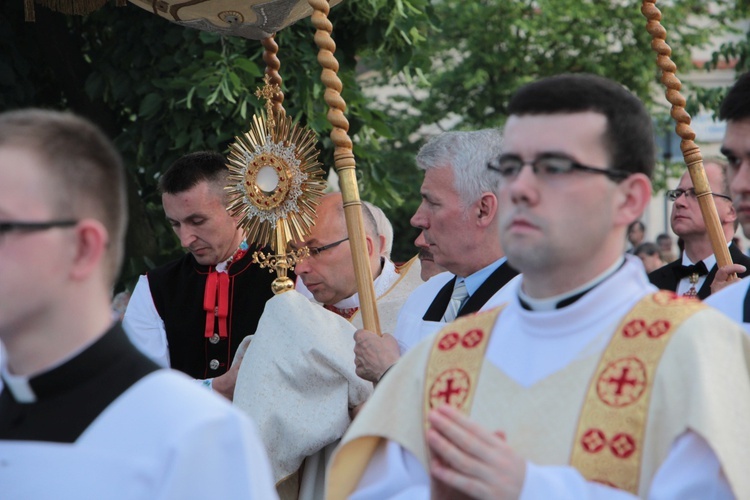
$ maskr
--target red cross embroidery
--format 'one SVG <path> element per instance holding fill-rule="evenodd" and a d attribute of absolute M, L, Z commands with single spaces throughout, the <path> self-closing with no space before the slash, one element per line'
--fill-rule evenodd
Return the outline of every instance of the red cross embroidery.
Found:
<path fill-rule="evenodd" d="M 430 392 L 430 407 L 433 408 L 443 404 L 448 404 L 456 408 L 461 408 L 468 397 L 469 391 L 471 385 L 469 376 L 466 372 L 460 369 L 449 369 L 440 374 L 432 385 Z"/>
<path fill-rule="evenodd" d="M 466 333 L 462 338 L 461 343 L 465 348 L 470 349 L 475 347 L 483 340 L 484 334 L 481 330 L 477 329 L 473 329 Z"/>
<path fill-rule="evenodd" d="M 452 332 L 445 335 L 438 343 L 438 349 L 445 351 L 452 349 L 458 343 L 459 339 L 459 334 L 455 332 Z"/>
<path fill-rule="evenodd" d="M 657 338 L 663 335 L 669 331 L 670 327 L 670 323 L 665 320 L 658 320 L 650 324 L 646 332 L 647 336 L 651 338 Z"/>
<path fill-rule="evenodd" d="M 618 407 L 626 406 L 638 400 L 646 389 L 647 375 L 645 367 L 641 361 L 634 357 L 629 357 L 617 360 L 609 364 L 600 375 L 597 384 L 597 392 L 601 400 L 607 405 Z"/>
<path fill-rule="evenodd" d="M 623 335 L 627 338 L 631 338 L 635 337 L 641 333 L 646 327 L 646 322 L 640 318 L 632 320 L 624 326 L 622 331 Z"/>
<path fill-rule="evenodd" d="M 635 452 L 636 447 L 634 438 L 627 434 L 621 433 L 614 436 L 610 444 L 610 449 L 615 456 L 619 458 L 627 458 Z"/>
<path fill-rule="evenodd" d="M 581 439 L 581 443 L 585 451 L 592 453 L 596 453 L 602 450 L 606 444 L 606 436 L 600 429 L 590 429 L 584 433 Z"/>
<path fill-rule="evenodd" d="M 628 385 L 635 387 L 639 381 L 634 378 L 628 378 L 629 367 L 625 366 L 622 369 L 620 376 L 616 378 L 611 376 L 607 381 L 617 386 L 615 392 L 616 395 L 621 395 L 624 387 Z"/>

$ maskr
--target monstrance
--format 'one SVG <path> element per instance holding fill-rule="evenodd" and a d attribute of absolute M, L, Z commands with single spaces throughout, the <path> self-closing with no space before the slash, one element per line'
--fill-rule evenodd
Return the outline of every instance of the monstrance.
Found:
<path fill-rule="evenodd" d="M 271 83 L 270 75 L 265 75 L 265 86 L 256 93 L 258 97 L 266 99 L 266 115 L 253 115 L 251 130 L 236 138 L 231 145 L 228 158 L 229 178 L 229 210 L 232 215 L 239 218 L 238 224 L 245 229 L 248 240 L 264 247 L 270 245 L 272 253 L 255 252 L 252 259 L 260 265 L 276 271 L 277 277 L 271 286 L 276 294 L 293 289 L 295 285 L 287 275 L 288 270 L 293 268 L 297 261 L 308 256 L 307 248 L 288 250 L 289 241 L 304 241 L 315 221 L 315 209 L 325 188 L 324 175 L 317 160 L 316 137 L 312 131 L 292 123 L 292 119 L 274 108 L 272 100 L 280 91 L 279 85 Z"/>
<path fill-rule="evenodd" d="M 283 138 L 289 141 L 284 147 L 294 143 L 304 157 L 308 149 L 308 136 L 290 123 L 282 108 L 281 78 L 279 72 L 278 46 L 274 40 L 274 33 L 310 15 L 315 30 L 314 40 L 319 49 L 318 60 L 322 67 L 321 81 L 325 87 L 324 99 L 329 108 L 327 117 L 332 126 L 330 137 L 334 145 L 334 163 L 339 179 L 364 328 L 380 333 L 372 274 L 369 263 L 361 204 L 355 170 L 356 165 L 352 142 L 348 135 L 349 123 L 344 115 L 346 104 L 341 94 L 343 86 L 337 74 L 339 65 L 334 55 L 336 46 L 331 36 L 333 27 L 328 18 L 329 9 L 342 0 L 129 0 L 136 5 L 180 25 L 223 34 L 261 40 L 265 50 L 262 58 L 266 64 L 266 86 L 262 92 L 272 96 L 267 105 L 266 117 L 254 118 L 251 131 L 237 138 L 230 157 L 234 185 L 228 187 L 234 194 L 232 210 L 243 217 L 244 228 L 263 241 L 268 240 L 275 252 L 272 256 L 258 255 L 267 265 L 279 268 L 280 278 L 299 256 L 290 257 L 283 247 L 290 238 L 295 239 L 309 226 L 315 196 L 294 198 L 301 212 L 285 211 L 285 201 L 270 209 L 279 199 L 297 192 L 287 173 L 293 171 L 280 148 L 273 163 L 264 162 L 253 154 Z M 274 286 L 281 292 L 289 287 L 288 281 Z M 281 213 L 289 215 L 281 224 Z M 269 85 L 279 86 L 268 91 Z M 257 164 L 248 162 L 251 156 Z M 272 237 L 270 230 L 276 225 Z M 302 168 L 300 172 L 311 175 Z"/>

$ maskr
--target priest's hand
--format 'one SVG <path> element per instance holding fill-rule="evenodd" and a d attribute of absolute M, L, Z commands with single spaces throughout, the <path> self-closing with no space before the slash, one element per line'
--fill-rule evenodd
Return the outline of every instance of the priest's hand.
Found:
<path fill-rule="evenodd" d="M 391 335 L 386 333 L 382 337 L 373 332 L 368 330 L 361 329 L 356 331 L 354 335 L 355 345 L 354 349 L 356 373 L 359 377 L 372 382 L 377 383 L 383 375 L 391 366 L 397 362 L 400 357 L 400 352 L 398 344 L 395 338 Z"/>
<path fill-rule="evenodd" d="M 249 342 L 241 344 L 229 369 L 226 373 L 213 379 L 212 384 L 212 390 L 222 395 L 230 401 L 233 401 L 234 392 L 240 367 L 249 343 Z"/>
<path fill-rule="evenodd" d="M 432 457 L 430 465 L 430 473 L 433 479 L 433 498 L 457 498 L 459 495 L 477 499 L 515 499 L 519 497 L 523 486 L 526 470 L 526 462 L 506 442 L 502 433 L 492 433 L 469 419 L 453 408 L 445 405 L 430 412 L 428 417 L 431 427 L 427 433 L 427 441 Z"/>
<path fill-rule="evenodd" d="M 733 283 L 741 280 L 737 275 L 746 271 L 746 267 L 740 264 L 733 264 L 735 263 L 718 268 L 715 277 L 710 286 L 712 295 L 713 294 Z"/>

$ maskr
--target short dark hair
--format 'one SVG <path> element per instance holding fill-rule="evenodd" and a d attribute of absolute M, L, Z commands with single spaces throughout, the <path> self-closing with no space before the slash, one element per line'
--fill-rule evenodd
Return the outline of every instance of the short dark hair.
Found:
<path fill-rule="evenodd" d="M 641 254 L 645 254 L 650 256 L 653 255 L 661 255 L 659 247 L 655 243 L 651 242 L 646 242 L 641 244 L 640 244 L 634 249 L 633 254 L 637 256 Z"/>
<path fill-rule="evenodd" d="M 229 171 L 226 165 L 226 160 L 224 156 L 216 152 L 210 151 L 200 151 L 187 154 L 176 160 L 159 179 L 159 190 L 161 194 L 175 194 L 182 193 L 191 189 L 201 182 L 205 181 L 222 187 L 226 185 Z"/>
<path fill-rule="evenodd" d="M 664 240 L 669 240 L 671 244 L 672 242 L 672 238 L 669 234 L 665 233 L 661 233 L 656 237 L 656 241 L 658 242 Z"/>
<path fill-rule="evenodd" d="M 637 220 L 633 222 L 628 226 L 627 230 L 628 234 L 632 229 L 637 228 L 638 228 L 642 231 L 645 232 L 645 225 L 639 220 Z"/>
<path fill-rule="evenodd" d="M 737 80 L 728 92 L 721 104 L 719 111 L 719 119 L 727 121 L 739 120 L 750 117 L 750 71 L 739 76 Z"/>
<path fill-rule="evenodd" d="M 643 103 L 635 96 L 621 85 L 611 80 L 590 74 L 564 74 L 542 79 L 521 87 L 512 97 L 508 106 L 508 115 L 549 114 L 563 114 L 593 112 L 603 114 L 607 120 L 607 128 L 604 139 L 612 161 L 611 169 L 644 174 L 651 177 L 655 162 L 655 143 L 652 120 Z"/>
<path fill-rule="evenodd" d="M 0 114 L 0 147 L 17 147 L 25 149 L 41 159 L 40 166 L 45 169 L 50 178 L 50 201 L 59 212 L 60 218 L 92 218 L 102 223 L 107 230 L 109 240 L 106 252 L 107 277 L 113 284 L 122 263 L 127 219 L 127 204 L 125 171 L 122 159 L 110 140 L 98 127 L 88 120 L 70 113 L 37 109 L 25 109 Z"/>

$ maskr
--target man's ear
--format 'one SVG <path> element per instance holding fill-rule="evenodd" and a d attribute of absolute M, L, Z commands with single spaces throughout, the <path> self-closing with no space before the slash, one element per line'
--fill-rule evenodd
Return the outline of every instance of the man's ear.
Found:
<path fill-rule="evenodd" d="M 375 246 L 372 238 L 370 235 L 366 235 L 366 241 L 368 256 L 372 257 L 374 254 L 375 250 Z"/>
<path fill-rule="evenodd" d="M 728 211 L 726 217 L 723 218 L 722 223 L 727 223 L 731 222 L 733 225 L 737 219 L 737 214 L 735 209 L 733 203 L 729 203 L 730 206 Z"/>
<path fill-rule="evenodd" d="M 477 217 L 477 225 L 481 227 L 486 227 L 494 223 L 495 216 L 497 212 L 498 204 L 497 197 L 492 193 L 486 192 L 481 195 L 479 200 L 475 203 L 474 210 Z"/>
<path fill-rule="evenodd" d="M 107 248 L 110 243 L 108 232 L 104 226 L 99 221 L 92 219 L 82 219 L 75 229 L 75 249 L 71 271 L 71 277 L 78 281 L 83 281 L 93 273 L 100 266 L 105 254 Z"/>
<path fill-rule="evenodd" d="M 385 236 L 381 234 L 382 235 L 378 235 L 379 247 L 379 254 L 382 254 L 384 250 L 386 247 L 386 238 Z"/>
<path fill-rule="evenodd" d="M 650 179 L 643 173 L 634 173 L 618 184 L 614 202 L 616 203 L 615 210 L 615 223 L 626 227 L 634 221 L 639 219 L 647 207 L 651 199 L 652 188 Z"/>

